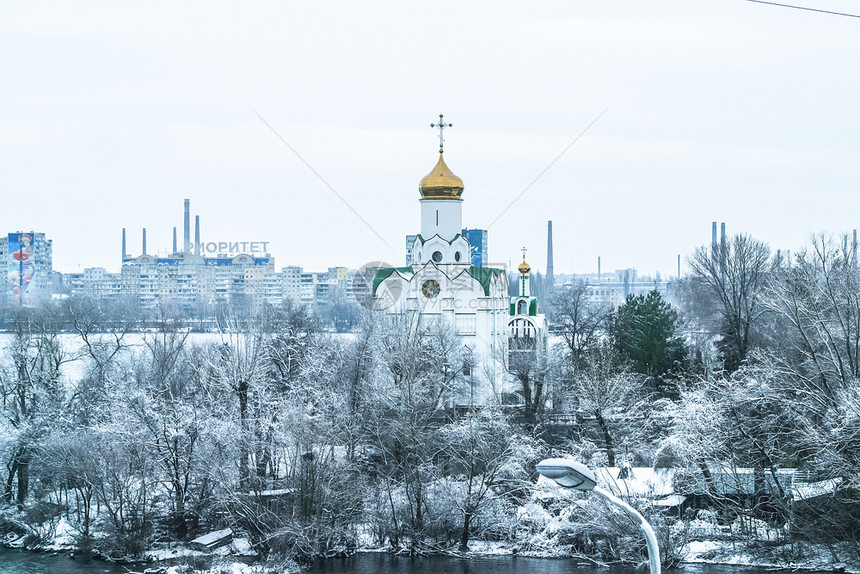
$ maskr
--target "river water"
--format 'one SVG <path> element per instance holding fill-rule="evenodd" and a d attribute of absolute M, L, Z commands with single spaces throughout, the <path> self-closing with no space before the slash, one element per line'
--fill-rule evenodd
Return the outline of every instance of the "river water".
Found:
<path fill-rule="evenodd" d="M 13 550 L 0 547 L 0 574 L 127 574 L 128 570 L 120 566 L 97 560 L 92 560 L 79 557 L 73 560 L 66 553 L 53 555 L 49 553 L 31 552 L 20 550 Z"/>
<path fill-rule="evenodd" d="M 320 561 L 311 567 L 308 574 L 637 574 L 636 568 L 627 566 L 615 566 L 608 568 L 585 564 L 571 559 L 551 559 L 503 556 L 458 558 L 460 557 L 435 557 L 415 558 L 399 557 L 386 554 L 359 554 L 349 558 Z M 718 565 L 690 564 L 677 569 L 665 572 L 677 574 L 773 574 L 774 570 L 763 567 L 742 567 Z"/>
<path fill-rule="evenodd" d="M 548 559 L 517 557 L 427 557 L 414 559 L 378 553 L 367 553 L 344 559 L 333 559 L 317 562 L 308 570 L 308 574 L 637 574 L 633 567 L 621 567 L 601 568 L 589 565 L 583 565 L 569 559 Z M 0 574 L 125 574 L 129 571 L 124 567 L 96 560 L 70 559 L 67 554 L 55 555 L 0 548 Z M 670 572 L 681 574 L 772 574 L 774 570 L 763 567 L 741 567 L 692 564 Z M 144 566 L 131 569 L 144 570 Z"/>

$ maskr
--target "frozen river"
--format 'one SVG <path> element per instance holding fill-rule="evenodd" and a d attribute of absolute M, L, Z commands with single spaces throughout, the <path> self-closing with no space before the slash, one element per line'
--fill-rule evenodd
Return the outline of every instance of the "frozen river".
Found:
<path fill-rule="evenodd" d="M 73 382 L 80 380 L 85 365 L 83 361 L 75 359 L 81 355 L 83 343 L 79 335 L 68 333 L 60 334 L 60 339 L 63 351 L 69 360 L 61 368 L 63 375 L 68 381 Z M 191 333 L 188 337 L 188 343 L 201 345 L 213 342 L 229 341 L 229 337 L 218 334 L 202 333 Z M 145 348 L 145 338 L 157 336 L 153 333 L 133 333 L 126 336 L 123 342 L 127 345 L 132 352 Z M 7 348 L 14 342 L 14 335 L 7 333 L 0 333 L 0 361 L 4 362 L 8 361 Z M 95 335 L 90 339 L 103 338 L 111 341 L 111 335 Z"/>
<path fill-rule="evenodd" d="M 77 360 L 76 357 L 80 357 L 83 344 L 81 339 L 77 334 L 65 333 L 59 336 L 63 350 L 69 360 L 61 368 L 64 377 L 70 382 L 75 383 L 81 379 L 85 365 L 82 360 Z M 224 335 L 217 333 L 189 333 L 187 341 L 188 345 L 204 345 L 212 343 L 236 341 L 237 335 Z M 126 336 L 123 342 L 128 345 L 130 352 L 139 351 L 145 348 L 145 339 L 158 336 L 154 333 L 133 333 Z M 14 342 L 14 335 L 7 333 L 0 333 L 0 363 L 8 362 L 7 348 Z M 354 335 L 347 333 L 338 334 L 332 333 L 325 335 L 338 339 L 347 340 Z M 112 340 L 110 335 L 95 335 L 90 338 L 95 339 L 101 337 L 108 341 Z"/>

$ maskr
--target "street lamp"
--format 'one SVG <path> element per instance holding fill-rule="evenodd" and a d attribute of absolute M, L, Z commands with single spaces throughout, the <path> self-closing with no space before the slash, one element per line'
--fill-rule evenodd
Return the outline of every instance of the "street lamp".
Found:
<path fill-rule="evenodd" d="M 593 491 L 615 506 L 625 511 L 637 520 L 645 535 L 648 551 L 650 574 L 660 574 L 661 570 L 658 545 L 655 533 L 650 525 L 642 515 L 628 504 L 608 491 L 597 485 L 596 477 L 592 471 L 586 466 L 573 460 L 557 458 L 552 458 L 544 460 L 537 464 L 537 469 L 540 474 L 554 481 L 562 487 L 576 490 Z"/>

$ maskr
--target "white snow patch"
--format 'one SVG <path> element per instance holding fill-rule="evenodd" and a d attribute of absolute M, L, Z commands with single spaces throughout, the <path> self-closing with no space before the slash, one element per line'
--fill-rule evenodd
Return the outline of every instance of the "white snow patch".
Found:
<path fill-rule="evenodd" d="M 186 557 L 197 557 L 210 555 L 211 553 L 192 549 L 180 545 L 179 547 L 152 549 L 145 552 L 145 558 L 156 561 L 160 561 Z"/>
<path fill-rule="evenodd" d="M 594 470 L 599 483 L 609 488 L 617 494 L 629 497 L 652 498 L 663 497 L 674 494 L 673 480 L 675 475 L 675 469 L 656 469 L 648 467 L 601 467 Z"/>
<path fill-rule="evenodd" d="M 249 540 L 245 538 L 235 538 L 228 548 L 228 553 L 237 556 L 247 556 L 249 557 L 258 556 Z"/>
<path fill-rule="evenodd" d="M 843 567 L 845 572 L 860 573 L 860 562 L 834 564 L 830 549 L 824 545 L 802 545 L 802 552 L 794 562 L 785 563 L 784 557 L 779 556 L 780 548 L 760 549 L 744 548 L 731 541 L 703 540 L 689 542 L 684 548 L 685 553 L 684 562 L 693 563 L 725 564 L 788 569 L 831 570 Z M 842 556 L 850 555 L 849 548 L 841 548 L 839 543 L 831 548 Z"/>
<path fill-rule="evenodd" d="M 469 542 L 469 550 L 465 555 L 488 556 L 500 556 L 509 555 L 514 552 L 514 547 L 510 542 L 494 541 L 486 541 L 474 540 Z"/>
<path fill-rule="evenodd" d="M 67 550 L 75 547 L 75 538 L 79 532 L 69 522 L 65 517 L 61 517 L 58 522 L 54 530 L 54 536 L 43 545 L 44 549 L 52 551 L 56 551 Z"/>
<path fill-rule="evenodd" d="M 841 478 L 832 479 L 808 483 L 796 483 L 792 484 L 792 495 L 794 499 L 806 499 L 829 494 L 836 491 L 842 481 Z"/>

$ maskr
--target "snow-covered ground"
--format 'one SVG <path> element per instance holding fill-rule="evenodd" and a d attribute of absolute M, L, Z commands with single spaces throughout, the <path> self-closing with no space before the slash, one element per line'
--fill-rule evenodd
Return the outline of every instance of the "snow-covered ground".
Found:
<path fill-rule="evenodd" d="M 832 571 L 841 571 L 853 573 L 860 572 L 860 562 L 856 561 L 839 562 L 834 560 L 834 552 L 840 556 L 847 556 L 850 552 L 847 542 L 832 548 L 825 545 L 816 545 L 797 543 L 792 545 L 752 547 L 743 546 L 735 541 L 703 540 L 689 542 L 684 548 L 685 555 L 684 563 L 698 563 L 758 566 L 773 568 L 802 569 Z"/>
<path fill-rule="evenodd" d="M 675 552 L 685 562 L 818 570 L 838 570 L 860 574 L 860 560 L 849 561 L 849 557 L 857 554 L 856 549 L 843 545 L 814 545 L 798 542 L 779 545 L 779 541 L 791 538 L 789 532 L 768 526 L 765 522 L 744 517 L 730 524 L 719 524 L 714 512 L 700 511 L 696 519 L 676 522 L 671 528 L 670 539 L 681 546 Z M 559 535 L 582 519 L 593 499 L 558 489 L 542 477 L 532 492 L 531 499 L 516 509 L 516 531 L 511 531 L 511 541 L 494 541 L 470 540 L 468 552 L 458 554 L 468 557 L 517 555 L 538 558 L 562 558 L 570 556 L 570 548 L 558 543 Z M 264 565 L 240 563 L 237 559 L 257 556 L 249 540 L 237 534 L 230 543 L 213 550 L 201 550 L 202 546 L 174 544 L 149 549 L 143 556 L 148 561 L 165 564 L 181 563 L 184 559 L 199 564 L 202 559 L 212 559 L 209 574 L 266 574 L 269 570 Z M 39 528 L 43 540 L 40 549 L 53 552 L 75 551 L 78 532 L 65 518 L 60 518 L 55 524 Z M 660 473 L 639 473 L 640 485 L 632 480 L 619 480 L 615 469 L 606 469 L 610 474 L 601 477 L 608 487 L 623 491 L 664 494 L 667 479 Z M 359 552 L 388 552 L 389 548 L 375 545 L 369 527 L 359 531 Z M 32 536 L 7 537 L 2 543 L 14 547 L 23 547 Z M 165 574 L 179 574 L 195 571 L 180 565 L 164 567 L 159 571 Z M 276 572 L 290 572 L 291 565 L 277 565 Z"/>

